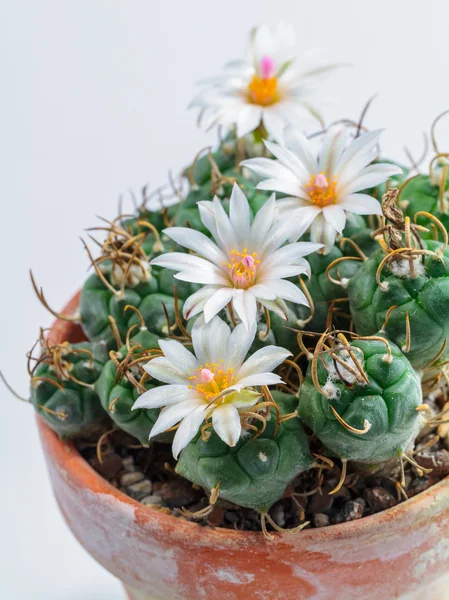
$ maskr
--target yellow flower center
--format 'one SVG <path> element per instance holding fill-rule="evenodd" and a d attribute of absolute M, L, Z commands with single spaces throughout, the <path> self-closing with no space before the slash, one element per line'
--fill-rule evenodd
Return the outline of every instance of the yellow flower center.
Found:
<path fill-rule="evenodd" d="M 243 248 L 243 252 L 239 252 L 234 249 L 230 251 L 230 259 L 228 263 L 224 263 L 228 268 L 231 279 L 235 288 L 242 289 L 246 289 L 255 283 L 256 275 L 258 266 L 260 263 L 257 252 L 254 252 L 250 254 L 247 252 L 247 248 Z"/>
<path fill-rule="evenodd" d="M 268 106 L 274 104 L 279 100 L 278 81 L 276 77 L 264 78 L 254 74 L 248 86 L 248 98 L 251 103 L 263 106 Z"/>
<path fill-rule="evenodd" d="M 198 392 L 209 402 L 227 388 L 234 384 L 235 379 L 232 368 L 225 370 L 223 362 L 221 359 L 220 363 L 208 363 L 204 365 L 200 365 L 200 368 L 193 373 L 189 378 L 191 382 L 188 389 L 194 389 Z"/>
<path fill-rule="evenodd" d="M 337 198 L 336 191 L 337 182 L 335 176 L 330 184 L 323 172 L 315 176 L 313 174 L 309 182 L 304 189 L 309 195 L 313 204 L 321 207 L 325 207 L 336 203 Z"/>

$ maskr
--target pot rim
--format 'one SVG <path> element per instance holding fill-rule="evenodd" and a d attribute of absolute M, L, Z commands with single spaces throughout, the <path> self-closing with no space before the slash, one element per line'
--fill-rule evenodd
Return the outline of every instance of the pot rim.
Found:
<path fill-rule="evenodd" d="M 242 543 L 267 542 L 261 532 L 243 531 L 202 525 L 170 514 L 165 514 L 142 504 L 118 489 L 97 473 L 81 455 L 72 443 L 63 440 L 36 414 L 40 435 L 47 456 L 57 469 L 75 485 L 88 489 L 92 492 L 112 496 L 121 503 L 120 510 L 132 509 L 138 517 L 140 522 L 148 530 L 154 529 L 165 530 L 170 537 L 176 539 L 196 537 L 201 536 L 206 543 L 212 543 L 218 536 L 222 545 L 224 536 L 230 543 Z M 346 523 L 331 525 L 321 528 L 306 529 L 296 533 L 294 537 L 301 536 L 303 542 L 311 541 L 316 542 L 322 539 L 346 539 L 357 536 L 377 533 L 390 522 L 406 519 L 413 522 L 423 510 L 428 509 L 440 493 L 447 496 L 449 504 L 449 475 L 424 491 L 386 510 Z M 57 342 L 70 338 L 75 326 L 72 322 L 56 319 L 48 334 Z M 62 312 L 66 314 L 73 314 L 78 307 L 79 291 L 68 303 Z M 284 534 L 280 538 L 275 534 L 276 541 L 286 542 Z"/>

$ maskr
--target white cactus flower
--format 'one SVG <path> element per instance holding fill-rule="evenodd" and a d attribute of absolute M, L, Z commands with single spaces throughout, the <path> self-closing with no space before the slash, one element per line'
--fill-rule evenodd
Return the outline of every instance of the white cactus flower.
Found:
<path fill-rule="evenodd" d="M 187 319 L 203 311 L 207 323 L 230 302 L 237 316 L 249 331 L 257 316 L 257 303 L 287 319 L 288 311 L 285 300 L 308 306 L 307 298 L 297 285 L 284 279 L 302 274 L 310 274 L 310 265 L 303 257 L 321 248 L 321 244 L 301 242 L 284 245 L 287 240 L 295 235 L 299 238 L 310 225 L 310 220 L 303 219 L 304 209 L 294 212 L 292 219 L 281 221 L 277 219 L 274 194 L 257 213 L 251 224 L 249 203 L 239 187 L 235 184 L 230 199 L 229 218 L 218 198 L 198 203 L 201 219 L 206 228 L 210 231 L 215 241 L 200 232 L 188 228 L 176 227 L 165 229 L 164 233 L 177 243 L 191 250 L 197 254 L 173 252 L 156 257 L 150 264 L 178 271 L 175 277 L 180 280 L 205 285 L 184 302 L 183 315 Z"/>
<path fill-rule="evenodd" d="M 228 127 L 236 125 L 238 137 L 242 137 L 258 128 L 262 124 L 270 138 L 279 139 L 285 126 L 289 124 L 298 125 L 311 117 L 322 122 L 319 110 L 312 104 L 314 88 L 318 78 L 339 65 L 312 66 L 303 64 L 302 69 L 298 68 L 294 55 L 295 35 L 292 27 L 280 21 L 274 33 L 265 25 L 252 30 L 250 52 L 246 60 L 233 61 L 226 66 L 226 71 L 222 76 L 207 79 L 203 82 L 206 87 L 194 100 L 190 106 L 200 109 L 199 123 L 207 128 L 217 125 Z"/>
<path fill-rule="evenodd" d="M 157 420 L 150 433 L 150 439 L 179 424 L 173 442 L 173 454 L 176 459 L 182 449 L 194 438 L 203 422 L 212 418 L 212 425 L 218 436 L 229 446 L 235 446 L 241 436 L 243 413 L 258 403 L 261 394 L 255 387 L 282 384 L 282 379 L 272 371 L 291 354 L 287 349 L 268 345 L 244 360 L 257 332 L 255 322 L 249 331 L 240 323 L 232 332 L 228 325 L 217 316 L 205 324 L 202 315 L 195 323 L 192 330 L 193 354 L 176 340 L 158 340 L 164 355 L 151 360 L 143 367 L 151 376 L 167 385 L 153 388 L 144 393 L 136 400 L 133 409 L 163 407 Z"/>
<path fill-rule="evenodd" d="M 324 138 L 318 157 L 313 152 L 310 142 L 299 129 L 287 127 L 284 132 L 284 145 L 265 142 L 268 149 L 277 159 L 255 158 L 240 163 L 264 179 L 256 186 L 260 189 L 280 192 L 289 196 L 276 202 L 281 212 L 292 217 L 291 211 L 301 207 L 307 212 L 303 218 L 311 220 L 311 241 L 324 243 L 324 253 L 328 252 L 333 245 L 337 234 L 341 234 L 346 224 L 346 212 L 362 215 L 382 214 L 380 203 L 372 196 L 360 192 L 384 182 L 391 176 L 403 172 L 398 166 L 381 162 L 373 163 L 378 155 L 377 147 L 381 131 L 375 131 L 364 134 L 347 144 L 347 129 L 334 126 L 329 129 Z"/>

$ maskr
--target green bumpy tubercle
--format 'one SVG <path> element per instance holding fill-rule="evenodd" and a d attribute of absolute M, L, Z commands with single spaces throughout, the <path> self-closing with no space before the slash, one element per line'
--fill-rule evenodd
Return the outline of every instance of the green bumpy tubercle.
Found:
<path fill-rule="evenodd" d="M 413 220 L 416 213 L 421 211 L 429 213 L 440 220 L 447 232 L 449 229 L 449 170 L 444 186 L 436 181 L 432 183 L 432 178 L 427 175 L 420 175 L 409 180 L 404 186 L 400 193 L 398 201 L 400 207 L 403 211 L 405 216 L 409 216 Z M 435 230 L 430 220 L 425 216 L 420 215 L 417 219 L 417 224 L 428 228 L 429 232 L 420 232 L 422 239 L 433 239 Z"/>
<path fill-rule="evenodd" d="M 395 274 L 386 265 L 381 272 L 381 287 L 376 283 L 376 273 L 385 254 L 380 248 L 360 268 L 350 281 L 348 287 L 350 306 L 356 332 L 361 335 L 372 335 L 383 327 L 388 311 L 394 307 L 384 328 L 386 336 L 402 349 L 408 350 L 406 355 L 415 369 L 427 369 L 443 348 L 444 352 L 439 358 L 439 362 L 445 361 L 449 354 L 449 276 L 449 249 L 445 249 L 440 259 L 434 256 L 424 256 L 424 266 L 417 265 L 417 276 L 413 279 L 407 274 Z M 439 241 L 423 241 L 424 248 L 440 253 L 443 247 Z M 410 348 L 407 348 L 407 317 L 409 322 Z"/>
<path fill-rule="evenodd" d="M 108 418 L 102 407 L 98 396 L 93 387 L 100 376 L 104 364 L 108 358 L 105 344 L 101 342 L 92 344 L 84 342 L 71 345 L 65 354 L 63 359 L 66 365 L 65 370 L 70 373 L 70 378 L 61 379 L 57 377 L 54 369 L 51 364 L 42 363 L 36 370 L 31 385 L 31 401 L 39 415 L 62 439 L 77 439 L 88 438 L 103 430 L 107 426 Z M 49 380 L 54 381 L 53 385 Z"/>
<path fill-rule="evenodd" d="M 328 395 L 317 390 L 312 379 L 312 364 L 310 364 L 300 392 L 299 414 L 304 423 L 313 431 L 331 454 L 342 459 L 371 463 L 386 461 L 403 454 L 416 437 L 423 423 L 421 415 L 417 408 L 422 402 L 422 393 L 419 377 L 398 347 L 389 341 L 391 354 L 388 358 L 386 346 L 382 341 L 370 340 L 355 340 L 349 345 L 355 349 L 356 355 L 370 383 L 348 382 L 344 383 L 336 375 L 336 369 L 329 354 L 324 354 L 323 359 L 328 369 L 318 359 L 317 372 L 319 384 Z M 359 431 L 369 430 L 364 433 L 354 433 L 341 424 L 332 411 L 332 406 L 347 425 Z M 338 352 L 341 358 L 345 355 L 346 349 Z M 339 365 L 340 373 L 345 369 Z"/>
<path fill-rule="evenodd" d="M 118 428 L 124 431 L 135 438 L 144 446 L 148 446 L 150 432 L 159 415 L 159 409 L 137 409 L 133 411 L 132 408 L 136 400 L 141 393 L 125 376 L 119 377 L 117 366 L 113 360 L 109 360 L 104 367 L 100 377 L 95 386 L 103 408 Z M 148 350 L 159 348 L 157 336 L 145 329 L 141 329 L 130 341 L 130 348 L 134 348 L 133 353 L 133 359 L 141 355 L 141 350 Z M 129 349 L 125 346 L 115 355 L 119 362 L 127 356 Z M 172 434 L 167 433 L 154 438 L 158 441 L 168 441 L 172 440 Z M 150 383 L 146 382 L 143 386 L 147 389 L 154 387 L 153 379 Z M 140 379 L 140 372 L 136 366 L 133 373 L 137 379 Z"/>
<path fill-rule="evenodd" d="M 219 486 L 219 498 L 246 507 L 265 512 L 281 497 L 289 483 L 300 473 L 312 467 L 313 459 L 308 446 L 308 442 L 300 420 L 296 417 L 280 423 L 275 437 L 276 413 L 271 408 L 271 417 L 264 432 L 255 440 L 252 435 L 243 435 L 235 447 L 229 447 L 212 431 L 206 442 L 200 434 L 182 451 L 176 469 L 177 473 L 210 493 Z M 297 397 L 279 392 L 272 393 L 282 415 L 294 412 L 297 406 Z"/>

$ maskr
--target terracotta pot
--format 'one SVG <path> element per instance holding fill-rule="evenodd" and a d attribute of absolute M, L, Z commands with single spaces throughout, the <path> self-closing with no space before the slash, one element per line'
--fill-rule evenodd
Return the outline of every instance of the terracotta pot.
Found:
<path fill-rule="evenodd" d="M 292 535 L 277 535 L 274 542 L 266 541 L 262 534 L 209 528 L 167 515 L 140 504 L 113 487 L 90 467 L 71 444 L 62 442 L 43 422 L 39 421 L 42 442 L 55 494 L 63 515 L 77 539 L 96 560 L 124 583 L 131 600 L 194 600 L 209 599 L 242 600 L 248 598 L 293 600 L 388 600 L 394 598 L 436 600 L 449 599 L 449 478 L 421 494 L 389 510 L 357 521 L 325 528 L 305 530 Z M 80 330 L 71 323 L 57 321 L 50 334 L 55 341 L 80 340 Z M 75 296 L 65 310 L 73 312 L 78 302 Z"/>

